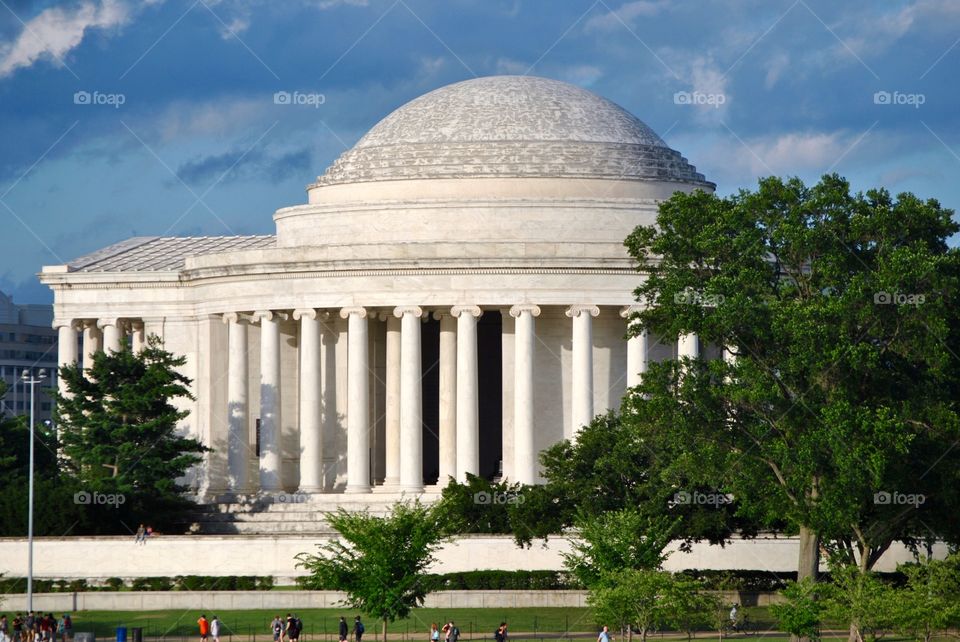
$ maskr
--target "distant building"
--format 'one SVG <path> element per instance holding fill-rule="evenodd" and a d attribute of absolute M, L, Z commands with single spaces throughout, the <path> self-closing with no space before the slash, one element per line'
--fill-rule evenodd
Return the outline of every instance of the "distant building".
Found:
<path fill-rule="evenodd" d="M 53 305 L 33 304 L 17 305 L 11 298 L 0 291 L 0 376 L 7 385 L 7 392 L 0 407 L 4 415 L 27 415 L 30 411 L 29 386 L 20 381 L 23 371 L 28 370 L 35 374 L 45 368 L 48 379 L 35 387 L 37 396 L 35 404 L 36 419 L 38 423 L 52 418 L 53 401 L 46 391 L 56 385 L 57 350 L 57 330 L 52 327 L 53 317 Z"/>

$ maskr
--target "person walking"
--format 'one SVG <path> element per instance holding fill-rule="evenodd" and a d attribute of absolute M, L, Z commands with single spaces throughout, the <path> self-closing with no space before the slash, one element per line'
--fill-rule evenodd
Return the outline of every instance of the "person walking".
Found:
<path fill-rule="evenodd" d="M 197 622 L 199 628 L 199 632 L 200 636 L 202 642 L 206 642 L 208 638 L 210 630 L 209 623 L 204 614 L 201 615 Z"/>
<path fill-rule="evenodd" d="M 454 620 L 449 620 L 449 629 L 447 639 L 450 642 L 458 642 L 461 633 L 459 629 L 455 624 Z"/>
<path fill-rule="evenodd" d="M 429 638 L 430 642 L 439 642 L 440 632 L 438 625 L 435 621 L 434 623 L 431 623 L 431 626 Z"/>
<path fill-rule="evenodd" d="M 214 642 L 218 642 L 221 634 L 221 622 L 216 615 L 214 615 L 210 624 L 210 632 Z"/>
<path fill-rule="evenodd" d="M 601 630 L 598 636 L 597 642 L 611 642 L 611 637 L 609 633 L 609 629 L 607 625 L 604 625 Z"/>
<path fill-rule="evenodd" d="M 348 626 L 343 615 L 339 619 L 339 642 L 346 642 L 348 635 Z"/>
<path fill-rule="evenodd" d="M 494 635 L 496 642 L 506 642 L 508 636 L 507 631 L 507 623 L 502 621 Z"/>
<path fill-rule="evenodd" d="M 73 625 L 71 616 L 67 613 L 64 613 L 61 621 L 63 626 L 62 637 L 61 642 L 70 642 L 73 637 Z"/>
<path fill-rule="evenodd" d="M 291 642 L 298 642 L 303 627 L 302 620 L 294 613 L 290 625 L 290 630 L 288 634 L 289 638 Z"/>
<path fill-rule="evenodd" d="M 276 615 L 271 624 L 271 629 L 273 636 L 273 642 L 279 642 L 283 629 L 283 623 L 279 615 L 280 614 Z"/>
<path fill-rule="evenodd" d="M 9 623 L 6 614 L 3 614 L 0 618 L 0 642 L 9 642 Z"/>
<path fill-rule="evenodd" d="M 361 620 L 361 618 L 358 614 L 355 618 L 354 627 L 354 634 L 355 642 L 361 642 L 362 637 L 365 631 L 365 627 Z"/>

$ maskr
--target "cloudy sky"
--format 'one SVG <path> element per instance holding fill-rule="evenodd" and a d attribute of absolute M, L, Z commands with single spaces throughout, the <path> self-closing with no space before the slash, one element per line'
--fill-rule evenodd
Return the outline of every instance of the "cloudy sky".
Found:
<path fill-rule="evenodd" d="M 953 0 L 884 1 L 782 0 L 273 0 L 85 0 L 67 2 L 0 0 L 0 288 L 22 303 L 53 300 L 35 277 L 42 265 L 57 264 L 134 235 L 207 235 L 273 233 L 272 214 L 277 208 L 305 201 L 304 186 L 382 117 L 417 95 L 451 82 L 490 74 L 532 74 L 568 81 L 610 98 L 641 118 L 726 193 L 754 185 L 763 174 L 798 175 L 811 182 L 830 170 L 846 175 L 858 190 L 876 186 L 938 199 L 947 207 L 960 208 L 960 2 Z"/>

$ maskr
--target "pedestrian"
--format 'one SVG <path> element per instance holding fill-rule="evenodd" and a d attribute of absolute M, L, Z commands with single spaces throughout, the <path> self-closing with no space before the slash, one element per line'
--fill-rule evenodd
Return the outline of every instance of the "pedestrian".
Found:
<path fill-rule="evenodd" d="M 199 629 L 200 637 L 202 642 L 206 642 L 208 638 L 209 634 L 209 623 L 204 614 L 201 615 L 197 622 Z"/>
<path fill-rule="evenodd" d="M 454 620 L 449 620 L 449 629 L 447 639 L 450 642 L 458 642 L 461 633 L 459 629 L 455 624 Z"/>
<path fill-rule="evenodd" d="M 276 615 L 271 624 L 271 628 L 273 635 L 273 642 L 279 642 L 283 629 L 283 623 L 279 614 Z"/>
<path fill-rule="evenodd" d="M 24 629 L 22 638 L 23 642 L 33 642 L 35 633 L 35 617 L 33 612 L 29 611 L 25 619 L 23 625 Z"/>
<path fill-rule="evenodd" d="M 4 615 L 0 615 L 0 642 L 8 642 L 9 638 L 9 623 L 6 614 L 2 614 Z"/>
<path fill-rule="evenodd" d="M 507 622 L 501 622 L 494 635 L 496 642 L 506 642 L 507 638 Z"/>
<path fill-rule="evenodd" d="M 431 623 L 430 635 L 429 638 L 430 642 L 439 642 L 439 635 L 440 633 L 438 625 L 435 621 L 434 623 Z"/>
<path fill-rule="evenodd" d="M 146 530 L 143 524 L 141 523 L 138 528 L 135 535 L 135 544 L 145 544 L 146 534 Z"/>
<path fill-rule="evenodd" d="M 298 642 L 302 628 L 302 621 L 295 613 L 292 618 L 289 636 L 291 642 Z"/>
<path fill-rule="evenodd" d="M 609 632 L 608 626 L 604 625 L 601 630 L 598 636 L 597 642 L 611 642 L 611 638 Z"/>
<path fill-rule="evenodd" d="M 218 642 L 221 634 L 221 623 L 217 616 L 214 615 L 210 624 L 210 632 L 213 642 Z"/>
<path fill-rule="evenodd" d="M 61 642 L 70 642 L 73 638 L 73 625 L 71 616 L 67 613 L 64 613 L 62 618 L 63 628 L 63 638 Z"/>
<path fill-rule="evenodd" d="M 14 617 L 12 622 L 13 632 L 14 639 L 13 642 L 23 642 L 23 619 L 21 614 L 17 613 Z"/>
<path fill-rule="evenodd" d="M 348 626 L 343 615 L 339 619 L 339 642 L 346 642 L 348 635 Z"/>
<path fill-rule="evenodd" d="M 355 642 L 361 642 L 362 637 L 365 631 L 365 627 L 361 620 L 361 618 L 358 614 L 355 618 L 354 628 L 354 632 Z"/>

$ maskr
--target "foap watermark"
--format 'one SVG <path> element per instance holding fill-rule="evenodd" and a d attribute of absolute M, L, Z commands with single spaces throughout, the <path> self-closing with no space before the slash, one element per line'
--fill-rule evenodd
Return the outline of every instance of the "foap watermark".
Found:
<path fill-rule="evenodd" d="M 674 303 L 689 305 L 697 305 L 707 307 L 715 307 L 725 302 L 725 296 L 718 294 L 711 294 L 699 292 L 689 288 L 674 295 Z"/>
<path fill-rule="evenodd" d="M 79 105 L 111 106 L 117 109 L 126 102 L 125 94 L 119 93 L 105 93 L 97 91 L 90 92 L 85 90 L 81 90 L 74 93 L 73 98 L 74 104 Z"/>
<path fill-rule="evenodd" d="M 673 498 L 673 505 L 680 505 L 712 506 L 717 507 L 730 504 L 734 501 L 734 497 L 731 493 L 688 491 L 678 491 Z"/>
<path fill-rule="evenodd" d="M 874 303 L 878 305 L 911 305 L 918 306 L 925 303 L 925 298 L 924 294 L 893 292 L 879 291 L 874 294 Z"/>
<path fill-rule="evenodd" d="M 478 505 L 494 505 L 521 504 L 526 500 L 521 494 L 511 491 L 502 492 L 498 491 L 492 492 L 484 491 L 474 492 L 473 499 L 474 503 Z"/>
<path fill-rule="evenodd" d="M 74 503 L 78 505 L 104 505 L 116 508 L 125 503 L 125 495 L 118 493 L 106 493 L 81 491 L 74 494 Z"/>
<path fill-rule="evenodd" d="M 279 105 L 310 106 L 318 108 L 325 103 L 325 95 L 320 93 L 309 93 L 297 91 L 290 92 L 286 91 L 279 91 L 274 93 L 273 98 L 274 104 Z"/>
<path fill-rule="evenodd" d="M 916 493 L 903 493 L 896 491 L 891 492 L 887 491 L 881 491 L 874 494 L 874 505 L 897 506 L 911 506 L 917 508 L 926 502 L 926 498 L 924 494 Z"/>
<path fill-rule="evenodd" d="M 678 105 L 710 106 L 716 108 L 718 108 L 726 103 L 726 96 L 722 93 L 710 93 L 698 91 L 686 92 L 688 91 L 679 91 L 674 93 L 673 98 L 673 102 Z"/>
<path fill-rule="evenodd" d="M 882 90 L 873 93 L 873 102 L 877 105 L 901 105 L 912 106 L 917 109 L 927 101 L 924 93 L 907 93 L 896 91 L 891 92 Z"/>
<path fill-rule="evenodd" d="M 309 499 L 309 495 L 301 492 L 297 492 L 293 493 L 276 493 L 269 496 L 274 503 L 287 504 L 298 504 L 307 502 Z"/>

